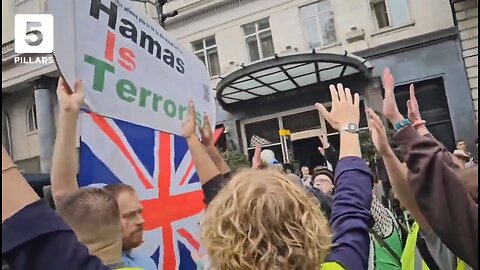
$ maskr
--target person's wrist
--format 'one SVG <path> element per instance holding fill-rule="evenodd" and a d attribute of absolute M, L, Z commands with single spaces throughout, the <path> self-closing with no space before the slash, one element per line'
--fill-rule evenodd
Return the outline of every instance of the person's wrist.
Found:
<path fill-rule="evenodd" d="M 398 112 L 389 116 L 387 116 L 388 120 L 392 123 L 391 124 L 395 126 L 395 124 L 399 123 L 400 122 L 406 118 L 400 113 Z"/>
<path fill-rule="evenodd" d="M 216 148 L 214 144 L 212 143 L 206 143 L 208 144 L 204 144 L 206 149 L 208 150 L 206 151 L 212 151 L 216 150 Z"/>
<path fill-rule="evenodd" d="M 80 114 L 80 110 L 78 109 L 64 109 L 64 108 L 60 110 L 59 114 L 60 118 L 78 118 L 79 114 Z"/>
<path fill-rule="evenodd" d="M 192 135 L 184 136 L 184 137 L 186 140 L 188 144 L 199 142 L 200 142 L 197 136 L 195 135 L 197 134 L 190 134 Z"/>
<path fill-rule="evenodd" d="M 391 158 L 395 156 L 394 152 L 393 151 L 390 147 L 385 148 L 387 149 L 381 149 L 383 150 L 379 151 L 380 155 L 384 158 Z"/>
<path fill-rule="evenodd" d="M 417 130 L 426 126 L 426 121 L 424 120 L 419 119 L 421 120 L 410 121 L 412 122 L 412 126 L 416 129 L 417 129 Z"/>

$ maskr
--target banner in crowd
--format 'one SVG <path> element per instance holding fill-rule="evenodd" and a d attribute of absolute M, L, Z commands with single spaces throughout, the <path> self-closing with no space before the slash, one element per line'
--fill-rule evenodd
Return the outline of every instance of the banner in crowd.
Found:
<path fill-rule="evenodd" d="M 192 53 L 181 48 L 177 42 L 167 34 L 162 27 L 142 12 L 137 12 L 130 0 L 48 0 L 48 12 L 54 15 L 54 56 L 60 70 L 68 83 L 73 86 L 75 79 L 82 79 L 86 92 L 86 103 L 88 110 L 104 116 L 111 117 L 177 135 L 181 135 L 181 123 L 186 119 L 189 100 L 194 101 L 197 111 L 197 122 L 201 124 L 204 111 L 215 124 L 215 102 L 214 95 L 209 85 L 209 76 L 203 63 Z"/>
<path fill-rule="evenodd" d="M 168 270 L 183 269 L 187 270 L 196 269 L 195 263 L 192 258 L 200 254 L 200 240 L 199 223 L 204 209 L 203 196 L 198 178 L 184 138 L 122 121 L 104 117 L 91 113 L 81 113 L 80 182 L 82 186 L 98 183 L 110 184 L 115 183 L 125 183 L 135 188 L 142 203 L 145 223 L 144 244 L 136 251 L 152 259 L 158 265 L 158 269 Z M 214 137 L 216 141 L 219 137 L 223 130 L 216 130 Z"/>

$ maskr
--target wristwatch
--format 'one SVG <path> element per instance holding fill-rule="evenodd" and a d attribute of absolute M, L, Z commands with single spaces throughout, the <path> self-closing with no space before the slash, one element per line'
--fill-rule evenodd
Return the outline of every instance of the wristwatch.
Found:
<path fill-rule="evenodd" d="M 340 130 L 338 131 L 346 131 L 350 133 L 358 133 L 359 131 L 359 129 L 358 124 L 352 123 L 348 123 L 346 127 L 338 129 Z"/>

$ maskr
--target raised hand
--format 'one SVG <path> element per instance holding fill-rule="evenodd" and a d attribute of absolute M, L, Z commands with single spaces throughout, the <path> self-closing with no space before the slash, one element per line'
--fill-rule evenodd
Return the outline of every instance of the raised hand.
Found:
<path fill-rule="evenodd" d="M 325 156 L 325 149 L 322 147 L 318 147 L 319 152 L 323 155 L 322 156 L 326 157 Z"/>
<path fill-rule="evenodd" d="M 323 134 L 319 136 L 319 139 L 322 145 L 321 149 L 322 148 L 325 149 L 329 148 L 330 144 L 329 145 L 328 138 L 324 135 Z"/>
<path fill-rule="evenodd" d="M 196 124 L 195 109 L 193 101 L 190 101 L 189 104 L 188 112 L 187 121 L 182 124 L 182 133 L 183 137 L 188 138 L 194 136 L 195 136 L 196 128 Z"/>
<path fill-rule="evenodd" d="M 349 88 L 344 88 L 342 84 L 337 84 L 337 87 L 330 85 L 330 89 L 332 101 L 332 108 L 330 112 L 320 103 L 316 103 L 315 106 L 321 114 L 330 124 L 334 129 L 338 129 L 346 127 L 349 124 L 358 124 L 360 119 L 359 106 L 359 96 L 357 92 L 352 96 L 351 92 Z"/>
<path fill-rule="evenodd" d="M 423 121 L 421 117 L 418 102 L 415 95 L 415 88 L 413 84 L 411 84 L 409 90 L 410 94 L 410 98 L 407 102 L 408 112 L 408 116 L 409 120 L 413 123 L 418 123 L 422 121 Z"/>
<path fill-rule="evenodd" d="M 206 147 L 214 146 L 213 133 L 209 119 L 210 118 L 206 115 L 208 114 L 204 114 L 204 125 L 203 127 L 199 127 L 199 131 L 201 136 L 201 140 L 202 144 Z"/>
<path fill-rule="evenodd" d="M 383 103 L 383 113 L 386 118 L 393 124 L 395 124 L 403 120 L 403 116 L 399 112 L 395 97 L 394 91 L 395 83 L 393 75 L 391 73 L 389 68 L 385 68 L 383 75 L 385 93 L 385 97 Z"/>
<path fill-rule="evenodd" d="M 384 125 L 380 118 L 372 109 L 368 108 L 366 112 L 369 119 L 369 128 L 371 132 L 371 137 L 374 145 L 377 150 L 382 156 L 392 152 L 389 144 L 388 139 Z"/>
<path fill-rule="evenodd" d="M 64 112 L 78 114 L 80 110 L 84 104 L 84 90 L 83 86 L 82 81 L 78 80 L 75 83 L 74 88 L 74 92 L 67 83 L 62 76 L 59 79 L 57 89 L 57 95 L 59 103 L 60 113 L 66 113 Z"/>
<path fill-rule="evenodd" d="M 258 169 L 260 168 L 262 163 L 261 156 L 261 147 L 258 143 L 255 147 L 255 150 L 254 155 L 252 159 L 252 169 Z"/>

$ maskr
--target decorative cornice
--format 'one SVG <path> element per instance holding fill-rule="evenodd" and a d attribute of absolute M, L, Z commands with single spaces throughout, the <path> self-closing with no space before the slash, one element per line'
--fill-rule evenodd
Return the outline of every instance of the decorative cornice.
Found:
<path fill-rule="evenodd" d="M 201 1 L 192 4 L 179 9 L 179 15 L 170 19 L 166 21 L 166 28 L 170 27 L 174 27 L 180 25 L 185 24 L 191 21 L 195 20 L 213 13 L 217 13 L 224 10 L 237 6 L 245 2 L 254 1 L 252 0 L 222 0 L 218 1 L 210 1 L 210 3 L 206 4 Z"/>
<path fill-rule="evenodd" d="M 15 54 L 14 51 L 14 40 L 13 40 L 6 43 L 2 44 L 2 61 L 6 59 L 6 58 L 10 58 L 11 56 Z"/>

